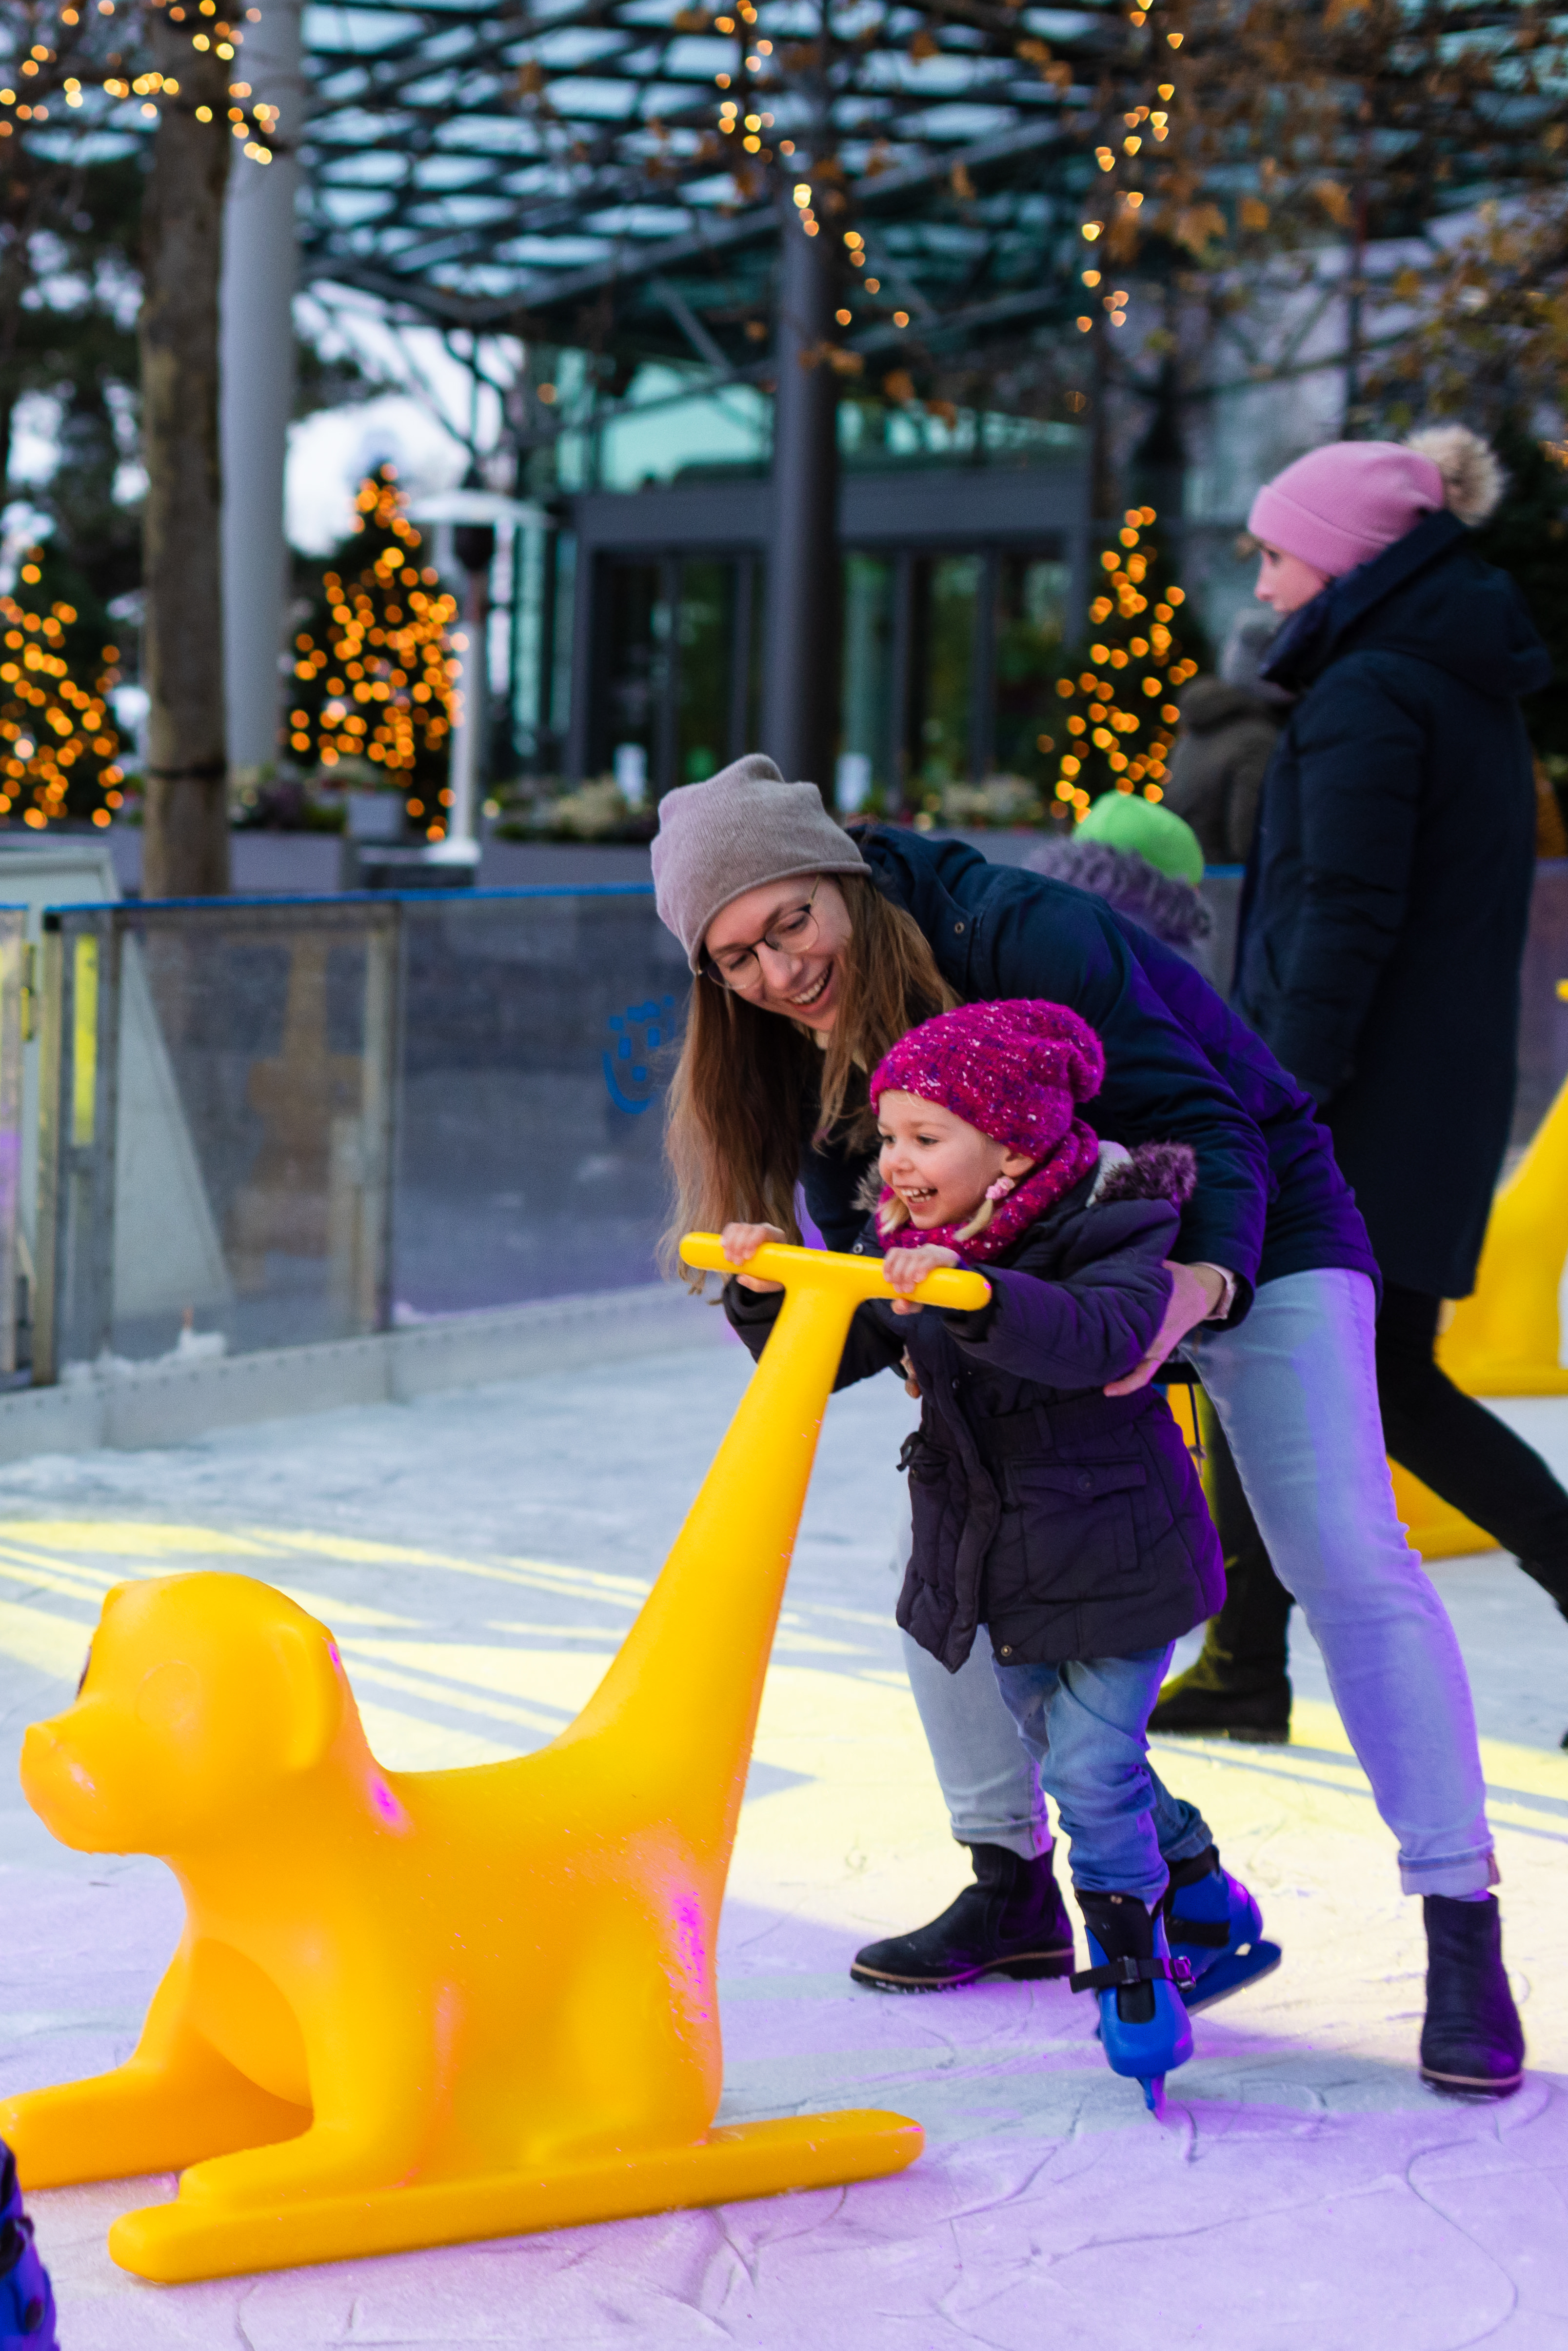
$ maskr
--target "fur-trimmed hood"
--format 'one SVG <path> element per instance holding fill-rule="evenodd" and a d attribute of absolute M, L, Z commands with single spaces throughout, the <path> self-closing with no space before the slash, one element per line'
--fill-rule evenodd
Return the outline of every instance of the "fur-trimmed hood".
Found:
<path fill-rule="evenodd" d="M 1140 854 L 1103 842 L 1071 837 L 1046 840 L 1028 852 L 1027 869 L 1090 893 L 1142 926 L 1169 946 L 1186 947 L 1208 935 L 1213 928 L 1211 913 L 1195 887 L 1186 881 L 1161 873 Z"/>
<path fill-rule="evenodd" d="M 1165 1199 L 1179 1211 L 1192 1196 L 1197 1186 L 1197 1159 L 1190 1146 L 1175 1143 L 1149 1143 L 1129 1152 L 1120 1145 L 1103 1144 L 1101 1167 L 1091 1197 L 1095 1204 L 1138 1199 Z"/>

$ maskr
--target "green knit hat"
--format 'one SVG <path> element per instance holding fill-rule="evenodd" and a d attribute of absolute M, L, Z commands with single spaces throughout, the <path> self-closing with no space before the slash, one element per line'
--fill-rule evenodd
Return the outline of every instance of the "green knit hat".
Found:
<path fill-rule="evenodd" d="M 1166 877 L 1197 885 L 1202 882 L 1206 866 L 1199 841 L 1191 826 L 1173 811 L 1134 794 L 1111 789 L 1098 796 L 1075 829 L 1074 837 L 1099 841 L 1115 849 L 1134 852 Z"/>

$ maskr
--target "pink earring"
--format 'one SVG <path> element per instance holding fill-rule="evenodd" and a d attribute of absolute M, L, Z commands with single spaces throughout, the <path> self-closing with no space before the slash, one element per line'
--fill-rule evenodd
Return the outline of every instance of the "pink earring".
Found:
<path fill-rule="evenodd" d="M 986 1190 L 985 1197 L 988 1202 L 997 1203 L 1006 1198 L 1015 1188 L 1015 1181 L 1004 1175 L 1000 1176 Z"/>

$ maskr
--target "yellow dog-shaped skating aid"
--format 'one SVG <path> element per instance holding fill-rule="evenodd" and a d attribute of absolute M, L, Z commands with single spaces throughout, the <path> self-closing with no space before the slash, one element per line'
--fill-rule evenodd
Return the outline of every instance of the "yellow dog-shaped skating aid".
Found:
<path fill-rule="evenodd" d="M 788 1287 L 774 1334 L 659 1579 L 599 1689 L 575 1722 L 545 1750 L 501 1764 L 437 1773 L 389 1773 L 371 1756 L 331 1634 L 274 1589 L 245 1577 L 204 1573 L 118 1585 L 108 1596 L 76 1703 L 26 1734 L 21 1768 L 26 1796 L 57 1838 L 80 1851 L 148 1852 L 168 1860 L 186 1896 L 186 1928 L 131 2059 L 113 2073 L 4 2102 L 0 2121 L 27 2189 L 172 2168 L 184 2173 L 176 2200 L 128 2212 L 110 2229 L 110 2252 L 128 2270 L 165 2283 L 517 2232 L 876 2177 L 912 2162 L 924 2142 L 917 2124 L 867 2110 L 714 2128 L 723 2068 L 714 1959 L 718 1917 L 768 1654 L 826 1401 L 855 1305 L 888 1290 L 877 1261 L 769 1245 L 750 1262 Z M 944 1271 L 913 1294 L 925 1302 L 973 1307 L 989 1293 L 980 1276 Z M 695 1234 L 684 1246 L 688 1262 L 722 1266 L 717 1238 Z"/>

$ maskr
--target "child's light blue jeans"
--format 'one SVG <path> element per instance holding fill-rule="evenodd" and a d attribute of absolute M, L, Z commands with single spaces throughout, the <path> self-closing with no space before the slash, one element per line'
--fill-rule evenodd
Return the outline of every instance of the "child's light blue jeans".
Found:
<path fill-rule="evenodd" d="M 1437 1593 L 1404 1539 L 1383 1450 L 1375 1369 L 1373 1286 L 1364 1274 L 1331 1267 L 1280 1278 L 1260 1289 L 1249 1316 L 1236 1330 L 1195 1332 L 1186 1343 L 1228 1435 L 1244 1487 L 1279 1576 L 1301 1607 L 1323 1656 L 1338 1709 L 1382 1814 L 1397 1839 L 1406 1891 L 1470 1897 L 1496 1881 L 1469 1684 L 1456 1639 Z M 911 1682 L 960 1841 L 1000 1843 L 1023 1855 L 1044 1851 L 1050 1834 L 1029 1758 L 1021 1752 L 980 1646 L 956 1677 L 905 1639 Z"/>
<path fill-rule="evenodd" d="M 1166 1792 L 1147 1763 L 1145 1727 L 1172 1657 L 1168 1644 L 1124 1656 L 1049 1664 L 1000 1665 L 992 1658 L 996 1681 L 1044 1790 L 1057 1803 L 1062 1829 L 1071 1839 L 1073 1886 L 1084 1891 L 1130 1894 L 1153 1906 L 1165 1892 L 1169 1874 L 1164 1855 L 1182 1859 L 1207 1847 L 1210 1834 L 1194 1808 Z"/>

